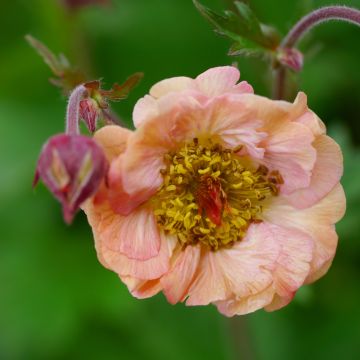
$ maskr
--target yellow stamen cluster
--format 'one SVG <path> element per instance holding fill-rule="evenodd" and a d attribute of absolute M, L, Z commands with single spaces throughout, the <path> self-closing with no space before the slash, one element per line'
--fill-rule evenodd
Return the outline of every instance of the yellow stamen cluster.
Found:
<path fill-rule="evenodd" d="M 244 237 L 247 229 L 251 222 L 259 221 L 263 201 L 271 195 L 276 195 L 278 191 L 278 185 L 282 180 L 280 175 L 276 172 L 269 174 L 265 167 L 261 166 L 254 170 L 242 165 L 242 158 L 236 154 L 240 149 L 225 149 L 219 144 L 213 144 L 209 141 L 205 144 L 201 144 L 195 138 L 192 143 L 187 143 L 181 148 L 165 155 L 166 168 L 161 170 L 164 181 L 157 193 L 153 198 L 153 209 L 159 226 L 167 233 L 177 235 L 179 242 L 184 246 L 201 243 L 212 250 L 216 250 L 223 247 L 229 247 Z M 212 195 L 206 192 L 208 182 L 216 184 L 215 191 L 221 205 L 215 206 L 215 210 L 220 211 L 221 223 L 215 224 L 207 212 L 212 208 L 203 204 Z"/>

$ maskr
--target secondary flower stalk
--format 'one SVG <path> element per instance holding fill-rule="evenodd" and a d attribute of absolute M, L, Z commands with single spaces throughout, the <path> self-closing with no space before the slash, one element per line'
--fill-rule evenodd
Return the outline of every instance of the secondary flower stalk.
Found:
<path fill-rule="evenodd" d="M 360 26 L 360 10 L 354 8 L 343 6 L 327 6 L 314 11 L 304 17 L 290 30 L 288 34 L 281 43 L 279 48 L 281 52 L 291 51 L 302 38 L 305 34 L 318 25 L 325 22 L 333 20 L 348 22 Z M 280 65 L 275 71 L 274 84 L 274 90 L 273 97 L 276 99 L 282 99 L 284 96 L 286 81 L 286 68 Z"/>

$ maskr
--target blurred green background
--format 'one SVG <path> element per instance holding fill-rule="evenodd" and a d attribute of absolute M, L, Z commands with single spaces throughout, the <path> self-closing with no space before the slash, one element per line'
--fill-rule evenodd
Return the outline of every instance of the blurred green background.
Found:
<path fill-rule="evenodd" d="M 107 85 L 123 80 L 133 72 L 144 71 L 145 78 L 128 99 L 113 107 L 130 125 L 132 105 L 158 80 L 175 75 L 195 76 L 209 67 L 230 64 L 234 59 L 225 56 L 230 42 L 213 34 L 210 26 L 198 13 L 190 0 L 114 0 L 110 8 L 88 7 L 76 13 L 69 13 L 57 0 L 2 0 L 0 16 L 0 165 L 0 359 L 169 359 L 173 360 L 226 359 L 360 359 L 360 220 L 360 70 L 360 30 L 350 25 L 337 23 L 325 24 L 313 31 L 301 47 L 307 55 L 300 86 L 308 95 L 311 108 L 317 112 L 328 126 L 330 133 L 342 144 L 345 158 L 345 174 L 342 181 L 348 197 L 348 213 L 338 226 L 340 241 L 334 264 L 328 274 L 315 284 L 302 288 L 289 306 L 275 313 L 260 311 L 231 321 L 219 315 L 214 307 L 188 308 L 181 304 L 170 306 L 161 295 L 142 301 L 132 298 L 116 275 L 101 267 L 96 258 L 91 231 L 83 214 L 79 214 L 71 228 L 63 223 L 59 205 L 42 185 L 32 192 L 31 183 L 39 150 L 48 137 L 63 130 L 66 101 L 49 82 L 50 71 L 24 40 L 24 35 L 30 33 L 42 41 L 57 53 L 64 52 L 72 62 L 97 78 L 102 77 Z M 329 3 L 327 1 L 251 0 L 251 4 L 262 21 L 278 26 L 283 33 L 308 9 Z M 257 59 L 238 59 L 243 78 L 253 84 L 257 94 L 269 95 L 270 77 L 266 66 Z M 219 10 L 225 7 L 223 0 L 201 0 L 204 4 Z M 341 0 L 342 4 L 360 7 L 360 0 Z"/>

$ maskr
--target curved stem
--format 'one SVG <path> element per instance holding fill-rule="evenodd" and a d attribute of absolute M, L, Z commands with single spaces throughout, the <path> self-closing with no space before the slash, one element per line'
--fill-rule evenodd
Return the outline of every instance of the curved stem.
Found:
<path fill-rule="evenodd" d="M 84 85 L 78 85 L 72 92 L 69 98 L 67 107 L 66 120 L 66 133 L 68 134 L 75 135 L 79 134 L 79 106 L 80 102 L 88 93 L 88 91 Z"/>
<path fill-rule="evenodd" d="M 360 26 L 360 10 L 344 6 L 327 6 L 314 11 L 301 19 L 290 31 L 281 43 L 281 47 L 286 48 L 290 48 L 295 46 L 298 41 L 311 29 L 320 24 L 327 21 L 334 20 L 344 21 L 352 23 Z"/>
<path fill-rule="evenodd" d="M 314 11 L 302 18 L 289 32 L 280 44 L 280 48 L 293 48 L 303 37 L 309 30 L 322 23 L 332 20 L 345 21 L 360 26 L 360 10 L 354 8 L 343 6 L 327 6 Z M 280 99 L 284 98 L 286 79 L 286 71 L 287 71 L 283 65 L 279 65 L 279 68 L 275 70 L 274 77 L 274 84 L 273 97 L 276 99 Z"/>

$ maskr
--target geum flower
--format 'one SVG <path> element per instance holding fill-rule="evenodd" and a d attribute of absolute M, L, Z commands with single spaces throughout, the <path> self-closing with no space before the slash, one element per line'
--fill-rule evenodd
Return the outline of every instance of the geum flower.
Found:
<path fill-rule="evenodd" d="M 334 225 L 344 214 L 345 202 L 343 190 L 339 182 L 342 172 L 342 155 L 338 145 L 326 135 L 325 126 L 307 106 L 306 96 L 300 92 L 294 103 L 274 101 L 253 94 L 251 86 L 244 81 L 237 84 L 240 74 L 235 67 L 220 67 L 208 70 L 196 78 L 178 77 L 162 81 L 151 87 L 150 94 L 139 100 L 135 107 L 133 115 L 136 128 L 134 132 L 115 126 L 107 126 L 95 133 L 95 139 L 102 147 L 111 164 L 108 176 L 108 188 L 104 186 L 84 207 L 93 230 L 98 257 L 103 265 L 117 273 L 135 297 L 146 298 L 162 291 L 170 303 L 185 301 L 187 305 L 215 304 L 220 312 L 228 316 L 248 313 L 264 307 L 268 311 L 279 309 L 290 302 L 301 285 L 315 281 L 327 272 L 334 257 L 338 239 Z"/>

